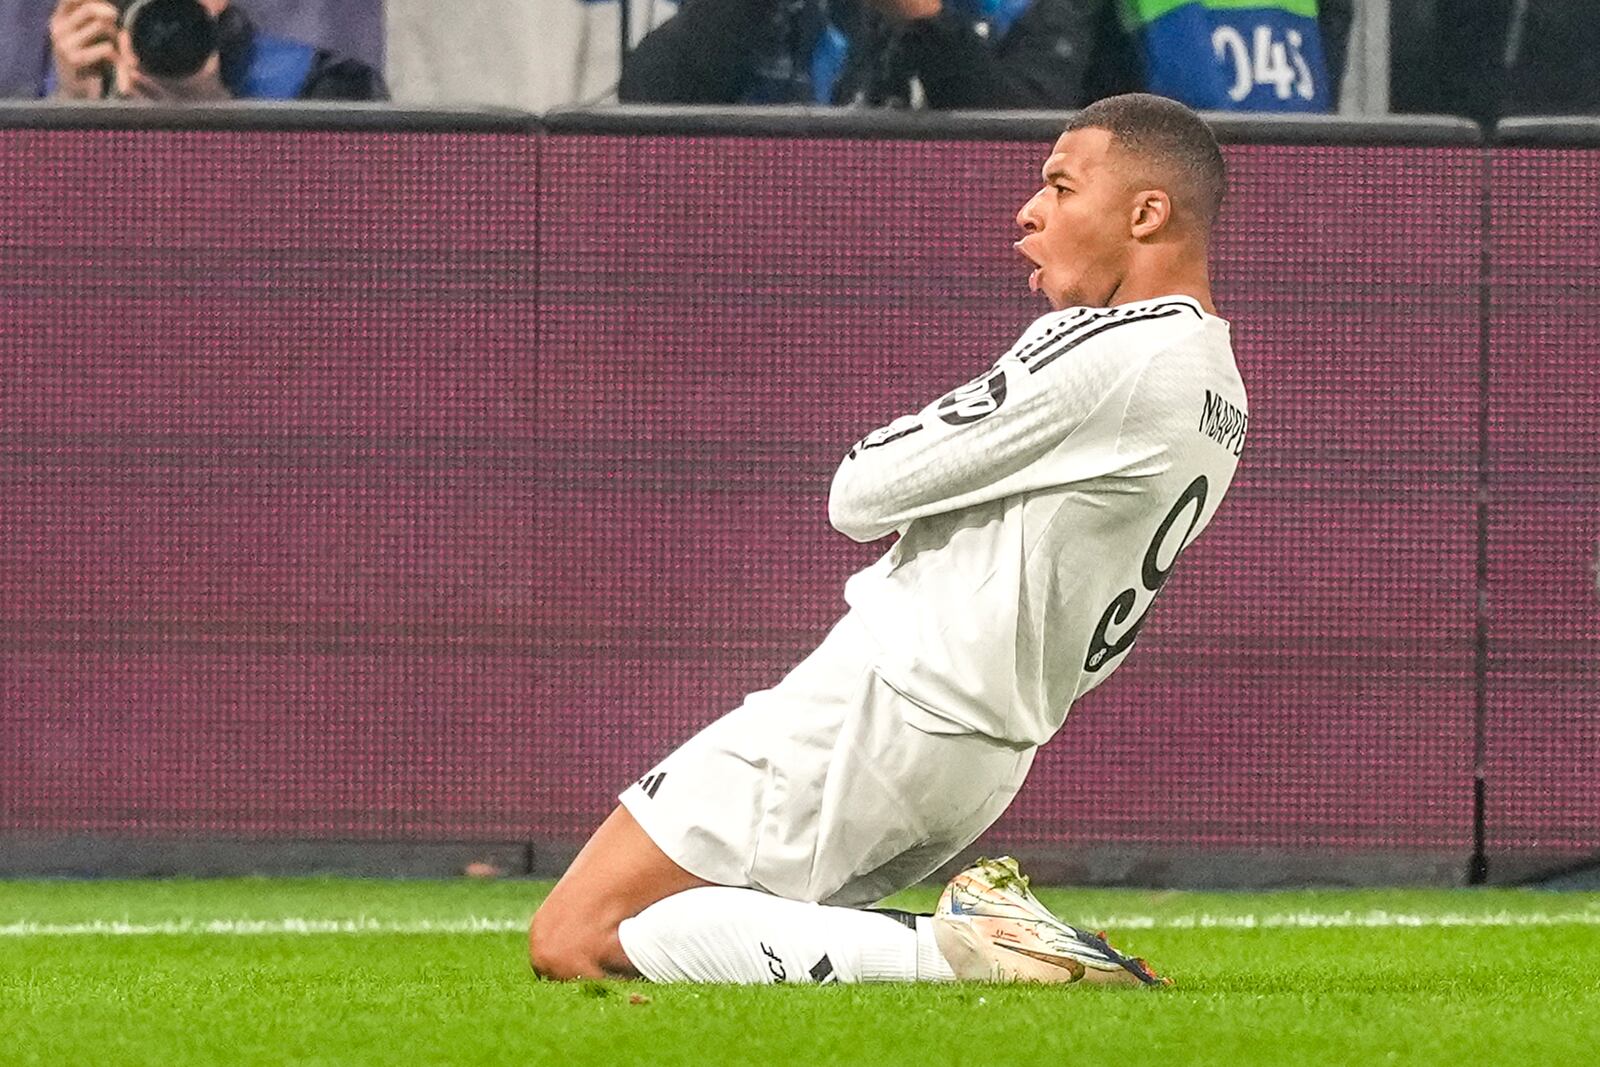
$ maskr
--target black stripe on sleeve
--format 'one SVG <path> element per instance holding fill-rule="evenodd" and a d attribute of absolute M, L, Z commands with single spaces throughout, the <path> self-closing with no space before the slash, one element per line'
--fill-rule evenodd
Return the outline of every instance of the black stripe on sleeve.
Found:
<path fill-rule="evenodd" d="M 1100 322 L 1094 328 L 1078 332 L 1027 364 L 1030 373 L 1036 373 L 1088 340 L 1100 334 L 1121 326 L 1168 317 L 1188 311 L 1204 318 L 1192 304 L 1185 302 L 1158 305 L 1141 314 L 1106 322 Z"/>
<path fill-rule="evenodd" d="M 919 423 L 876 440 L 864 440 L 859 447 L 861 451 L 881 447 L 920 431 L 925 427 Z"/>
<path fill-rule="evenodd" d="M 1044 336 L 1025 351 L 1018 353 L 1017 360 L 1025 364 L 1041 351 L 1055 344 L 1079 330 L 1086 327 L 1112 313 L 1114 309 L 1097 309 L 1081 308 L 1064 326 L 1058 325 L 1047 330 Z"/>

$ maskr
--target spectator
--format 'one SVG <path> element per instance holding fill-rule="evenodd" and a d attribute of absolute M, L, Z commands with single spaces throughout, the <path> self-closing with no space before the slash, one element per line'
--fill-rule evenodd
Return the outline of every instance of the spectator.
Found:
<path fill-rule="evenodd" d="M 240 4 L 220 0 L 59 0 L 50 21 L 51 68 L 47 73 L 42 94 L 75 101 L 114 98 L 182 102 L 255 99 L 384 100 L 389 96 L 381 75 L 370 66 L 303 43 L 263 33 L 257 29 Z M 140 20 L 149 14 L 133 9 L 163 5 L 174 17 L 187 19 L 199 31 L 182 37 L 194 41 L 204 57 L 197 67 L 178 72 L 153 70 L 148 54 L 143 62 L 128 29 L 129 14 Z"/>
<path fill-rule="evenodd" d="M 1247 101 L 1228 96 L 1237 83 L 1230 52 L 1217 49 L 1211 20 L 1227 21 L 1254 48 L 1256 22 L 1272 22 L 1277 43 L 1296 42 L 1295 92 L 1280 105 L 1297 110 L 1328 110 L 1333 105 L 1349 27 L 1351 0 L 1323 0 L 1314 19 L 1260 12 L 1242 13 L 1236 4 L 1192 0 L 1159 19 L 1139 20 L 1140 1 L 1123 0 L 687 0 L 679 14 L 647 36 L 625 61 L 618 95 L 625 102 L 686 103 L 819 103 L 909 106 L 920 102 L 934 108 L 1073 108 L 1112 94 L 1150 88 L 1200 107 L 1273 107 L 1277 85 L 1255 90 L 1256 56 L 1246 55 L 1252 90 Z M 1210 79 L 1171 80 L 1168 71 L 1201 68 L 1219 70 Z M 1305 4 L 1264 1 L 1252 8 L 1301 9 Z M 1131 36 L 1123 21 L 1126 14 L 1134 27 Z"/>
<path fill-rule="evenodd" d="M 1600 3 L 1595 0 L 1518 0 L 1508 23 L 1504 63 L 1507 74 L 1500 115 L 1565 114 L 1600 114 Z"/>
<path fill-rule="evenodd" d="M 1391 57 L 1391 103 L 1395 112 L 1440 112 L 1460 114 L 1486 124 L 1508 115 L 1565 114 L 1600 114 L 1600 0 L 1395 0 Z"/>
<path fill-rule="evenodd" d="M 909 106 L 922 100 L 933 108 L 1065 108 L 1087 103 L 1084 87 L 1104 0 L 687 0 L 678 14 L 646 37 L 624 62 L 619 94 L 624 102 L 703 103 L 822 103 Z"/>
<path fill-rule="evenodd" d="M 1138 55 L 1143 90 L 1182 101 L 1192 108 L 1260 112 L 1327 112 L 1335 109 L 1352 14 L 1351 0 L 1254 0 L 1246 5 L 1234 0 L 1118 0 Z"/>

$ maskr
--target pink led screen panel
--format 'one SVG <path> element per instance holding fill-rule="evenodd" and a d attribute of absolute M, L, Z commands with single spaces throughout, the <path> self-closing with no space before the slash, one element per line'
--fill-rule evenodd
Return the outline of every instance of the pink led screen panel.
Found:
<path fill-rule="evenodd" d="M 25 829 L 256 832 L 306 835 L 517 833 L 542 799 L 526 753 L 539 750 L 533 704 L 535 426 L 536 139 L 511 135 L 10 131 L 0 134 L 0 335 L 6 339 L 0 406 L 0 634 L 0 826 Z"/>
<path fill-rule="evenodd" d="M 742 684 L 777 680 L 841 613 L 843 578 L 873 556 L 827 528 L 826 491 L 833 468 L 855 438 L 985 368 L 1043 306 L 1025 290 L 1026 269 L 1010 250 L 1016 209 L 1035 187 L 1045 145 L 557 135 L 545 148 L 541 334 L 544 452 L 557 461 L 538 525 L 551 536 L 541 583 L 576 644 L 592 649 L 549 675 L 558 706 L 611 721 L 605 777 L 575 757 L 570 786 L 602 810 L 609 790 L 738 700 Z M 1236 343 L 1255 409 L 1243 472 L 1220 518 L 1178 570 L 1126 667 L 1074 713 L 995 834 L 1026 843 L 1136 842 L 1465 850 L 1471 846 L 1479 155 L 1468 149 L 1231 148 L 1235 190 L 1218 246 L 1219 299 L 1237 323 Z M 1395 194 L 1422 183 L 1433 192 L 1427 204 Z"/>
<path fill-rule="evenodd" d="M 1494 153 L 1490 346 L 1488 654 L 1485 748 L 1486 769 L 1485 836 L 1490 855 L 1579 853 L 1600 848 L 1600 688 L 1600 601 L 1596 588 L 1596 551 L 1600 538 L 1600 262 L 1600 154 L 1593 150 L 1507 149 Z"/>
<path fill-rule="evenodd" d="M 361 837 L 581 837 L 620 789 L 675 743 L 802 658 L 842 610 L 842 581 L 876 554 L 829 530 L 824 499 L 833 467 L 854 438 L 985 367 L 1041 309 L 1009 247 L 1015 210 L 1034 184 L 1045 145 L 586 135 L 0 133 L 0 319 L 12 372 L 0 401 L 0 641 L 0 829 L 198 831 Z M 1252 395 L 1252 439 L 1225 511 L 1176 572 L 1126 668 L 1076 711 L 996 834 L 1024 844 L 1163 843 L 1462 852 L 1471 846 L 1480 160 L 1474 149 L 1230 147 L 1236 187 L 1217 247 L 1218 290 Z"/>

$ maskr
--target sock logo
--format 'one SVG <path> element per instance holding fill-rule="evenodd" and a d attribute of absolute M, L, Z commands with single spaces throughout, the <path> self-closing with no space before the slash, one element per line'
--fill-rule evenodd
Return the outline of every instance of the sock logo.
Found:
<path fill-rule="evenodd" d="M 819 960 L 809 971 L 812 980 L 817 984 L 826 984 L 839 982 L 839 978 L 827 954 L 824 954 Z"/>
<path fill-rule="evenodd" d="M 764 942 L 757 942 L 767 959 L 767 966 L 775 982 L 781 983 L 786 981 L 787 977 L 786 969 L 782 961 L 774 950 Z"/>
<path fill-rule="evenodd" d="M 648 797 L 653 799 L 666 776 L 666 772 L 656 772 L 646 775 L 638 780 L 637 784 Z"/>

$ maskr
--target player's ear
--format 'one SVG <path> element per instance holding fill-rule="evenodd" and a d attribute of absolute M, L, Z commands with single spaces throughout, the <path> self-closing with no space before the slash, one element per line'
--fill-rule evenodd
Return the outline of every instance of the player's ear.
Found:
<path fill-rule="evenodd" d="M 1161 189 L 1138 190 L 1134 196 L 1131 210 L 1130 229 L 1132 236 L 1138 239 L 1147 239 L 1157 233 L 1171 220 L 1172 206 L 1170 195 Z"/>

